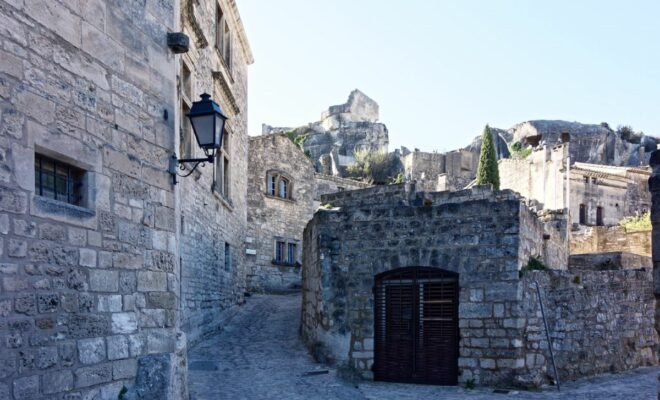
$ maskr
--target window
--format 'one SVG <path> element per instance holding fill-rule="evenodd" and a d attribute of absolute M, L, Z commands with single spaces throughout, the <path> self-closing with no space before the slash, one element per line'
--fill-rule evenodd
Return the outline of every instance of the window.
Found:
<path fill-rule="evenodd" d="M 217 6 L 216 31 L 216 47 L 222 59 L 225 63 L 228 69 L 231 65 L 231 37 L 228 23 L 226 18 L 220 6 Z"/>
<path fill-rule="evenodd" d="M 231 181 L 230 145 L 231 136 L 228 130 L 226 128 L 223 140 L 222 147 L 218 149 L 215 161 L 215 170 L 214 191 L 223 197 L 225 200 L 230 201 Z"/>
<path fill-rule="evenodd" d="M 596 225 L 598 226 L 602 226 L 604 225 L 603 220 L 603 208 L 600 206 L 598 206 L 596 210 Z"/>
<path fill-rule="evenodd" d="M 295 243 L 288 243 L 287 259 L 287 263 L 292 264 L 296 263 L 296 247 L 297 247 Z"/>
<path fill-rule="evenodd" d="M 179 158 L 194 158 L 193 151 L 193 137 L 192 128 L 189 120 L 186 115 L 190 110 L 192 106 L 192 75 L 186 63 L 182 62 L 181 66 L 180 87 L 181 102 L 180 113 L 180 127 Z"/>
<path fill-rule="evenodd" d="M 225 271 L 230 271 L 231 269 L 231 264 L 232 260 L 231 255 L 231 248 L 229 243 L 225 242 L 224 251 L 224 263 Z"/>
<path fill-rule="evenodd" d="M 287 177 L 280 173 L 271 171 L 267 173 L 267 180 L 266 184 L 267 186 L 266 192 L 268 195 L 285 199 L 292 199 L 292 185 L 291 180 Z"/>
<path fill-rule="evenodd" d="M 583 225 L 587 224 L 586 223 L 586 207 L 584 204 L 580 204 L 579 207 L 579 223 Z"/>
<path fill-rule="evenodd" d="M 45 156 L 35 154 L 35 192 L 37 195 L 79 206 L 82 206 L 83 198 L 83 188 L 85 171 L 67 164 Z"/>
<path fill-rule="evenodd" d="M 276 241 L 275 252 L 275 261 L 278 263 L 284 263 L 284 257 L 285 245 L 286 243 L 282 241 Z"/>
<path fill-rule="evenodd" d="M 596 184 L 597 183 L 597 179 L 596 177 L 592 177 L 591 180 L 592 184 Z"/>
<path fill-rule="evenodd" d="M 280 240 L 275 240 L 275 257 L 273 261 L 275 264 L 290 265 L 296 265 L 298 260 L 297 259 L 297 243 L 292 241 Z"/>
<path fill-rule="evenodd" d="M 589 183 L 589 178 L 588 176 L 584 176 L 584 183 L 587 184 Z"/>

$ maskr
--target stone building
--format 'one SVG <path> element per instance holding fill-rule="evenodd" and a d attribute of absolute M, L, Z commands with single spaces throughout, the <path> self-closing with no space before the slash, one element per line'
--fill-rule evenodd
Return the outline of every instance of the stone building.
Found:
<path fill-rule="evenodd" d="M 223 322 L 222 312 L 232 305 L 243 301 L 246 284 L 245 240 L 247 225 L 247 183 L 246 179 L 248 164 L 247 103 L 247 68 L 253 61 L 249 44 L 234 0 L 214 1 L 210 0 L 198 1 L 187 0 L 181 2 L 181 30 L 191 38 L 189 52 L 177 57 L 178 81 L 179 133 L 178 150 L 179 158 L 203 157 L 203 153 L 197 145 L 189 123 L 184 115 L 203 92 L 209 93 L 220 105 L 228 119 L 223 145 L 213 165 L 197 169 L 191 178 L 179 178 L 180 212 L 176 220 L 180 225 L 180 244 L 182 328 L 188 336 L 189 342 L 193 344 L 205 335 L 217 330 Z M 180 172 L 186 174 L 189 170 Z"/>
<path fill-rule="evenodd" d="M 494 191 L 484 185 L 457 192 L 420 192 L 411 184 L 376 187 L 322 196 L 322 200 L 335 208 L 317 211 L 304 233 L 302 337 L 314 355 L 346 367 L 363 378 L 390 381 L 444 384 L 473 381 L 478 384 L 537 386 L 551 379 L 550 352 L 537 295 L 544 299 L 547 321 L 560 379 L 572 379 L 582 376 L 655 364 L 657 335 L 653 327 L 654 301 L 649 269 L 569 270 L 545 250 L 553 240 L 555 247 L 566 246 L 565 235 L 547 235 L 557 222 L 534 212 L 523 199 L 510 190 Z M 541 259 L 550 270 L 532 271 L 534 258 Z"/>
<path fill-rule="evenodd" d="M 245 175 L 247 167 L 246 105 L 247 65 L 253 61 L 234 0 L 204 0 L 127 2 L 116 0 L 73 1 L 65 0 L 0 1 L 0 270 L 0 399 L 84 398 L 116 398 L 124 386 L 131 388 L 124 398 L 186 399 L 186 344 L 217 328 L 221 310 L 241 300 L 245 284 L 244 238 L 246 222 Z M 180 158 L 197 153 L 182 115 L 203 91 L 212 94 L 230 118 L 228 140 L 215 167 L 206 166 L 174 186 L 168 168 L 172 153 Z M 175 55 L 167 46 L 167 33 L 184 31 L 191 39 L 190 50 L 185 56 Z"/>
<path fill-rule="evenodd" d="M 444 153 L 434 153 L 422 152 L 417 150 L 407 153 L 401 152 L 401 162 L 403 169 L 404 176 L 410 181 L 415 181 L 420 189 L 430 191 L 460 190 L 464 188 L 475 179 L 480 154 L 463 149 Z"/>
<path fill-rule="evenodd" d="M 344 168 L 354 161 L 353 155 L 356 150 L 381 151 L 387 151 L 389 141 L 387 127 L 382 123 L 378 122 L 379 116 L 379 107 L 377 103 L 359 90 L 351 91 L 347 103 L 331 106 L 321 114 L 321 120 L 299 127 L 275 127 L 264 124 L 261 133 L 265 135 L 278 132 L 285 132 L 298 137 L 303 137 L 303 149 L 313 161 L 317 172 L 339 176 L 344 176 Z"/>
<path fill-rule="evenodd" d="M 302 233 L 305 226 L 319 206 L 320 195 L 341 191 L 367 187 L 368 185 L 342 178 L 316 173 L 312 162 L 302 149 L 291 141 L 285 133 L 249 137 L 249 141 L 247 206 L 248 206 L 246 249 L 248 270 L 247 275 L 247 285 L 249 290 L 258 292 L 263 291 L 274 292 L 300 288 L 300 276 L 302 252 Z"/>
<path fill-rule="evenodd" d="M 624 217 L 640 214 L 649 210 L 650 194 L 645 183 L 650 175 L 648 167 L 621 167 L 575 162 L 567 169 L 570 143 L 552 146 L 544 145 L 534 151 L 526 159 L 503 159 L 499 161 L 500 183 L 501 188 L 514 190 L 526 198 L 537 201 L 546 210 L 560 210 L 566 208 L 566 203 L 570 203 L 570 220 L 572 224 L 581 225 L 614 226 Z"/>

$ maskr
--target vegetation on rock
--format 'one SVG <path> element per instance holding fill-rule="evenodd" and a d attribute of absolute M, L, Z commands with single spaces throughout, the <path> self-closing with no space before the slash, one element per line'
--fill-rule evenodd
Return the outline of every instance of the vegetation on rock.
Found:
<path fill-rule="evenodd" d="M 520 142 L 516 142 L 509 145 L 509 149 L 511 156 L 511 158 L 516 159 L 525 159 L 533 152 L 533 148 L 530 146 L 526 147 L 525 149 Z"/>
<path fill-rule="evenodd" d="M 624 217 L 619 223 L 620 226 L 624 227 L 627 232 L 648 231 L 652 229 L 652 226 L 650 216 L 650 212 L 646 212 L 636 216 Z"/>
<path fill-rule="evenodd" d="M 388 175 L 391 170 L 391 166 L 392 158 L 388 152 L 384 150 L 372 151 L 365 149 L 356 150 L 353 154 L 355 161 L 347 167 L 346 171 L 349 178 L 358 179 L 367 183 L 380 184 L 392 183 L 396 178 L 389 177 Z"/>
<path fill-rule="evenodd" d="M 482 135 L 482 143 L 476 180 L 478 185 L 491 184 L 495 190 L 499 190 L 500 183 L 498 166 L 495 145 L 491 133 L 490 128 L 487 124 Z"/>

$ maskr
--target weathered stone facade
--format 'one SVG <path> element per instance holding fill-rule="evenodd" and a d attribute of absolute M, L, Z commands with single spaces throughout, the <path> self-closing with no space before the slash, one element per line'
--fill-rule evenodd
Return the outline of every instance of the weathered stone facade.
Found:
<path fill-rule="evenodd" d="M 581 163 L 574 163 L 567 170 L 569 150 L 574 143 L 551 146 L 544 145 L 536 149 L 525 159 L 503 159 L 499 161 L 500 187 L 504 189 L 511 189 L 519 193 L 525 198 L 537 201 L 546 210 L 560 210 L 566 208 L 566 204 L 570 202 L 570 216 L 571 224 L 582 225 L 602 225 L 609 226 L 616 225 L 622 218 L 639 214 L 649 210 L 650 202 L 650 194 L 646 187 L 646 181 L 651 174 L 647 167 L 620 167 Z"/>
<path fill-rule="evenodd" d="M 420 190 L 431 191 L 460 190 L 466 187 L 475 178 L 480 154 L 465 150 L 460 150 L 444 153 L 429 153 L 416 150 L 407 154 L 402 154 L 401 159 L 401 163 L 403 167 L 403 172 L 407 180 L 416 182 L 417 186 Z"/>
<path fill-rule="evenodd" d="M 651 231 L 637 231 L 627 232 L 625 228 L 620 226 L 604 227 L 606 226 L 593 226 L 591 227 L 580 227 L 580 229 L 571 231 L 570 250 L 570 254 L 602 253 L 603 252 L 625 252 L 650 257 L 652 249 L 651 235 Z"/>
<path fill-rule="evenodd" d="M 125 398 L 186 399 L 186 334 L 193 340 L 216 327 L 219 310 L 240 300 L 245 286 L 243 252 L 246 218 L 246 184 L 242 178 L 247 168 L 246 101 L 246 65 L 252 61 L 234 1 L 221 1 L 235 43 L 228 85 L 212 45 L 202 50 L 204 38 L 213 43 L 215 35 L 215 1 L 91 1 L 0 1 L 0 262 L 0 365 L 0 399 L 80 398 L 116 399 L 123 386 L 130 388 Z M 211 191 L 213 168 L 207 167 L 174 187 L 167 171 L 171 155 L 180 149 L 182 61 L 195 73 L 192 96 L 207 91 L 220 103 L 230 118 L 233 206 L 233 211 L 218 211 L 226 206 Z M 64 199 L 48 197 L 43 185 L 45 173 L 34 173 L 51 159 L 68 175 L 56 192 L 67 190 Z M 182 57 L 173 54 L 167 46 L 167 33 L 184 30 L 192 39 L 191 52 Z M 230 242 L 236 249 L 236 265 L 218 272 L 218 240 Z"/>
<path fill-rule="evenodd" d="M 247 285 L 249 290 L 258 292 L 262 291 L 273 292 L 300 288 L 300 275 L 302 251 L 302 231 L 320 204 L 320 195 L 328 193 L 365 187 L 369 185 L 342 178 L 316 173 L 313 164 L 303 151 L 283 133 L 249 137 L 248 200 L 248 228 L 246 246 L 248 271 L 247 276 Z M 277 186 L 274 193 L 269 188 L 269 176 L 286 179 L 288 192 L 282 197 Z M 278 241 L 286 246 L 285 253 L 281 253 L 278 260 Z M 288 259 L 289 246 L 294 246 L 292 260 Z"/>
<path fill-rule="evenodd" d="M 323 201 L 333 204 L 334 210 L 318 210 L 304 231 L 302 336 L 309 348 L 318 355 L 346 366 L 365 378 L 371 378 L 374 359 L 374 277 L 383 272 L 406 267 L 430 267 L 458 273 L 460 293 L 458 300 L 459 357 L 456 361 L 460 372 L 459 383 L 474 379 L 477 384 L 511 384 L 535 386 L 547 381 L 547 347 L 538 328 L 540 320 L 524 269 L 532 257 L 543 257 L 547 233 L 544 221 L 538 218 L 518 196 L 507 190 L 494 192 L 487 187 L 478 186 L 470 190 L 434 193 L 415 192 L 414 185 L 392 185 L 324 196 Z M 567 337 L 560 344 L 560 376 L 571 378 L 602 371 L 608 366 L 617 370 L 655 363 L 655 355 L 647 350 L 656 343 L 654 333 L 649 331 L 649 313 L 654 307 L 644 270 L 611 272 L 580 272 L 581 279 L 595 287 L 591 291 L 580 291 L 585 286 L 566 289 L 563 285 L 547 309 L 553 318 L 565 317 L 557 303 L 570 297 L 573 306 L 582 310 L 599 301 L 611 308 L 605 315 L 600 308 L 592 309 L 583 321 L 579 313 L 569 317 L 579 321 L 581 332 L 573 332 L 575 324 L 564 326 L 558 320 L 551 331 L 558 338 Z M 576 346 L 603 332 L 604 336 L 595 348 L 580 349 Z M 601 354 L 607 356 L 590 368 L 580 367 Z M 546 292 L 553 288 L 554 280 L 545 277 L 542 286 Z M 592 314 L 606 327 L 588 324 Z M 567 269 L 567 261 L 562 265 L 552 265 L 545 259 L 547 267 Z M 564 276 L 565 272 L 549 270 L 548 275 Z M 576 357 L 584 357 L 577 367 L 570 364 Z M 619 329 L 618 319 L 625 320 L 626 330 Z"/>
<path fill-rule="evenodd" d="M 195 343 L 206 334 L 216 331 L 223 324 L 222 312 L 234 304 L 242 302 L 246 286 L 245 240 L 247 225 L 247 159 L 248 145 L 247 122 L 247 66 L 253 62 L 252 56 L 234 0 L 214 1 L 210 0 L 198 1 L 182 1 L 182 29 L 191 39 L 190 50 L 180 57 L 178 68 L 178 99 L 180 124 L 188 124 L 183 114 L 190 100 L 196 101 L 203 92 L 211 94 L 229 118 L 223 148 L 215 163 L 198 169 L 190 178 L 179 178 L 180 212 L 174 222 L 180 225 L 181 294 L 182 306 L 182 328 L 187 332 L 189 343 Z M 221 10 L 229 35 L 224 41 L 231 51 L 229 59 L 223 55 L 216 34 L 216 20 Z M 179 158 L 184 158 L 182 141 L 190 141 L 188 157 L 203 157 L 203 152 L 198 147 L 189 127 L 187 136 L 179 134 Z M 179 131 L 186 132 L 185 125 Z"/>

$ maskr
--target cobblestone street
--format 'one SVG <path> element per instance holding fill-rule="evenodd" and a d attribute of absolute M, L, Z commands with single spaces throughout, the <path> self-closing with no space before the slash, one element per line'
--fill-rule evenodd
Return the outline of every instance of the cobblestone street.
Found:
<path fill-rule="evenodd" d="M 189 379 L 191 400 L 250 399 L 374 399 L 472 399 L 476 400 L 487 399 L 655 399 L 657 395 L 657 378 L 660 368 L 644 368 L 621 374 L 604 376 L 565 383 L 560 394 L 553 387 L 538 391 L 512 391 L 506 394 L 495 394 L 492 389 L 480 388 L 469 391 L 461 387 L 446 387 L 367 382 L 352 384 L 338 378 L 334 369 L 329 369 L 329 373 L 313 374 L 313 371 L 326 371 L 325 367 L 314 362 L 298 338 L 300 299 L 299 295 L 277 296 L 251 296 L 222 332 L 204 341 L 189 351 Z"/>

